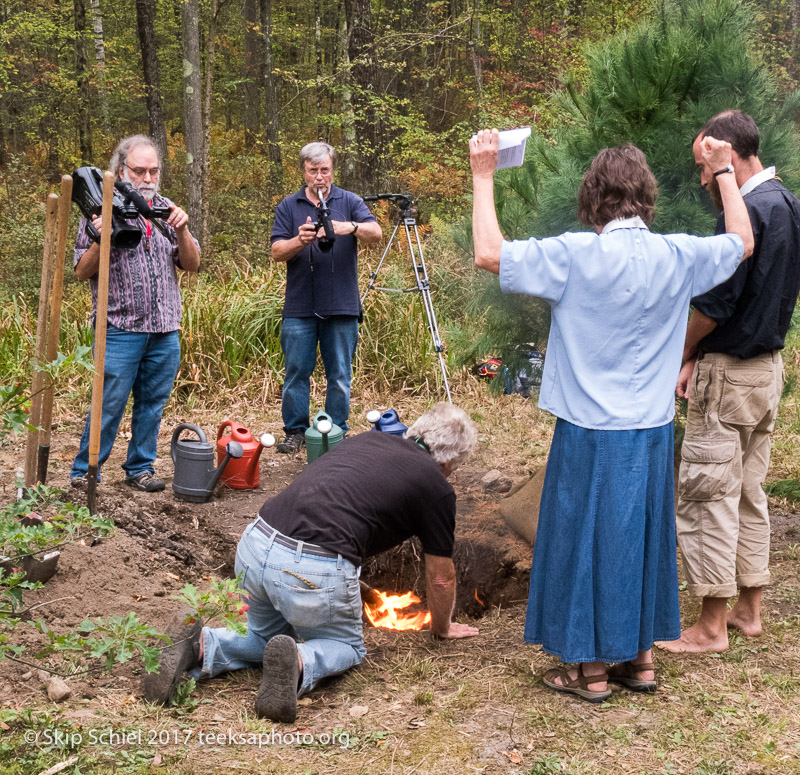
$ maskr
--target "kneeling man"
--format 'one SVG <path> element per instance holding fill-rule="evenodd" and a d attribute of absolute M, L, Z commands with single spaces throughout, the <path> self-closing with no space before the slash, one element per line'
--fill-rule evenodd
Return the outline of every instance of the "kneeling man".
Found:
<path fill-rule="evenodd" d="M 146 699 L 168 705 L 185 670 L 194 678 L 212 677 L 226 671 L 263 665 L 262 683 L 255 702 L 256 715 L 276 721 L 292 723 L 296 717 L 298 697 L 311 690 L 322 679 L 358 665 L 365 655 L 359 576 L 364 559 L 394 547 L 413 536 L 420 538 L 425 556 L 426 596 L 432 616 L 431 633 L 442 638 L 461 638 L 478 634 L 477 628 L 452 621 L 456 590 L 453 560 L 456 496 L 446 477 L 475 449 L 477 431 L 465 411 L 441 402 L 424 413 L 402 437 L 371 431 L 347 439 L 307 467 L 289 487 L 263 505 L 258 516 L 245 530 L 237 548 L 235 568 L 248 595 L 247 634 L 242 637 L 227 629 L 202 627 L 201 623 L 185 624 L 185 615 L 179 614 L 167 630 L 174 644 L 162 653 L 159 672 L 145 676 L 142 690 Z"/>

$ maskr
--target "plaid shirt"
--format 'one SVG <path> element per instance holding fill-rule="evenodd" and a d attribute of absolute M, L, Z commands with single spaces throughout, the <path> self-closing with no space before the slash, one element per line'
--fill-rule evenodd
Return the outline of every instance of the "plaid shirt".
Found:
<path fill-rule="evenodd" d="M 177 277 L 178 247 L 176 231 L 167 225 L 168 237 L 164 237 L 156 228 L 152 228 L 149 239 L 145 236 L 146 224 L 141 216 L 137 221 L 143 232 L 141 241 L 135 249 L 119 249 L 112 246 L 110 254 L 108 308 L 108 323 L 121 330 L 145 333 L 165 333 L 179 329 L 181 314 L 181 300 Z M 81 218 L 74 253 L 73 267 L 77 265 L 84 253 L 92 244 L 86 232 L 86 218 Z M 89 279 L 92 299 L 92 325 L 96 314 L 98 276 Z M 172 205 L 170 200 L 158 194 L 153 199 L 153 206 Z"/>

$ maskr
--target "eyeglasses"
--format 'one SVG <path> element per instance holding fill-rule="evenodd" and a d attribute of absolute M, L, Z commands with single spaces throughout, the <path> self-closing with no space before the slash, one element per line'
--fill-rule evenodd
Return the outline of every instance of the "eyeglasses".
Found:
<path fill-rule="evenodd" d="M 136 177 L 143 178 L 148 172 L 151 178 L 155 178 L 159 176 L 160 172 L 160 167 L 150 168 L 131 167 L 126 163 L 123 165 L 128 168 Z"/>

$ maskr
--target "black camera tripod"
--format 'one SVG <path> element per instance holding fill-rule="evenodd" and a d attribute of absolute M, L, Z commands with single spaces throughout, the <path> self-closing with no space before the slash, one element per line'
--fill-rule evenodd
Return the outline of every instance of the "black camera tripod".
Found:
<path fill-rule="evenodd" d="M 409 194 L 379 194 L 364 197 L 365 202 L 388 200 L 398 208 L 398 217 L 389 241 L 376 268 L 369 276 L 369 282 L 361 298 L 362 306 L 367 294 L 372 288 L 387 292 L 407 293 L 417 291 L 421 294 L 434 349 L 437 353 L 442 374 L 447 400 L 452 403 L 443 354 L 445 348 L 441 340 L 430 294 L 430 286 L 416 220 L 412 210 L 415 201 Z M 401 225 L 404 228 L 416 282 L 415 286 L 406 289 L 381 287 L 376 285 L 377 276 Z"/>

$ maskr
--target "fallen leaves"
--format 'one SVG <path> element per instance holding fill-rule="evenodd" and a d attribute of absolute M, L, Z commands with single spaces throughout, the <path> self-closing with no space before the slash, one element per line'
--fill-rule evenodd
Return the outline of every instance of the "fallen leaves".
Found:
<path fill-rule="evenodd" d="M 510 752 L 505 750 L 500 753 L 508 759 L 510 763 L 515 764 L 522 764 L 522 757 L 518 750 L 515 748 Z"/>
<path fill-rule="evenodd" d="M 355 705 L 350 708 L 349 713 L 350 716 L 355 719 L 360 718 L 366 715 L 369 710 L 368 706 L 362 705 Z"/>

